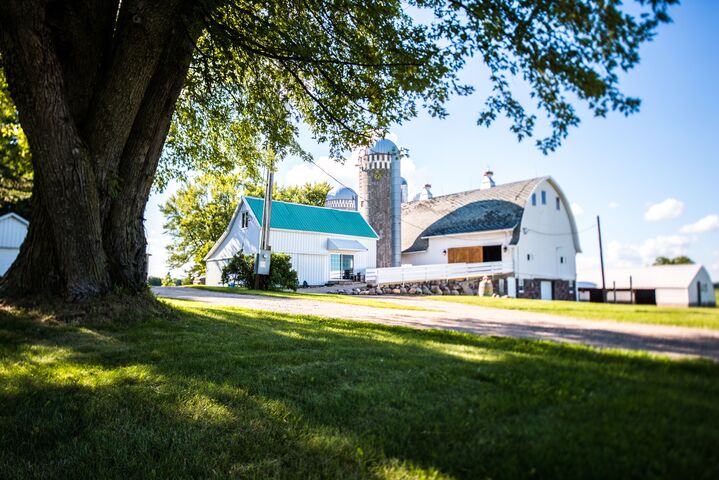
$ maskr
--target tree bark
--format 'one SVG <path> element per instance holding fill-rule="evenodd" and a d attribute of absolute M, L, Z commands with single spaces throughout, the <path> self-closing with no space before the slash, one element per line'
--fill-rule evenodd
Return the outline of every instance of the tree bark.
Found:
<path fill-rule="evenodd" d="M 14 265 L 0 283 L 0 295 L 62 295 L 67 301 L 83 301 L 101 296 L 114 286 L 137 292 L 145 288 L 147 266 L 143 214 L 175 105 L 183 85 L 199 29 L 187 29 L 183 8 L 192 8 L 174 0 L 124 0 L 118 13 L 118 1 L 74 0 L 59 3 L 42 0 L 4 0 L 0 4 L 0 49 L 10 88 L 31 148 L 34 173 L 33 208 L 27 238 Z"/>

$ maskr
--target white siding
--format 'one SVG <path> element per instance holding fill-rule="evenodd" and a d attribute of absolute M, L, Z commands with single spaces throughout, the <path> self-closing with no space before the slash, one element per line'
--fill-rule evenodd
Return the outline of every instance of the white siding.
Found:
<path fill-rule="evenodd" d="M 402 255 L 402 264 L 411 265 L 423 265 L 446 264 L 448 261 L 446 250 L 450 248 L 455 248 L 498 245 L 507 246 L 511 239 L 511 231 L 495 231 L 491 232 L 479 232 L 464 234 L 450 235 L 439 237 L 430 237 L 428 240 L 428 248 L 426 251 L 413 253 L 406 253 Z M 510 249 L 506 253 L 503 248 L 502 255 L 502 262 L 511 262 L 512 258 Z"/>
<path fill-rule="evenodd" d="M 656 306 L 689 306 L 689 291 L 685 288 L 658 288 L 655 290 Z"/>
<path fill-rule="evenodd" d="M 534 192 L 537 199 L 536 206 L 532 205 L 531 194 L 525 207 L 520 229 L 520 238 L 514 251 L 515 257 L 515 267 L 518 278 L 538 278 L 576 280 L 576 251 L 571 223 L 569 219 L 569 206 L 560 200 L 560 210 L 556 210 L 556 199 L 560 195 L 549 182 L 545 180 L 536 185 Z M 541 191 L 546 191 L 547 200 L 546 205 L 542 204 Z M 561 257 L 564 257 L 564 263 L 561 263 Z M 526 255 L 530 255 L 529 261 Z"/>
<path fill-rule="evenodd" d="M 329 281 L 330 268 L 329 259 L 330 253 L 348 253 L 354 256 L 356 273 L 363 273 L 368 268 L 374 268 L 376 264 L 376 239 L 334 234 L 271 229 L 269 243 L 273 252 L 290 254 L 293 269 L 297 271 L 300 284 L 306 281 L 310 285 L 323 285 Z M 206 261 L 207 272 L 205 281 L 209 285 L 221 285 L 221 271 L 226 261 L 242 249 L 245 254 L 255 254 L 259 248 L 260 227 L 254 216 L 250 214 L 250 222 L 246 229 L 241 229 L 241 214 L 249 209 L 243 203 L 234 221 L 227 236 Z M 339 238 L 359 241 L 368 250 L 363 252 L 330 252 L 327 248 L 328 238 Z"/>
<path fill-rule="evenodd" d="M 13 214 L 7 214 L 0 218 L 0 276 L 4 275 L 10 267 L 19 253 L 19 249 L 22 244 L 27 233 L 27 224 L 23 221 L 19 219 Z"/>
<path fill-rule="evenodd" d="M 700 268 L 688 289 L 688 304 L 694 306 L 716 306 L 715 295 L 715 291 L 713 287 L 713 283 L 706 269 L 703 267 Z M 698 284 L 701 289 L 701 304 L 699 304 L 699 299 Z"/>

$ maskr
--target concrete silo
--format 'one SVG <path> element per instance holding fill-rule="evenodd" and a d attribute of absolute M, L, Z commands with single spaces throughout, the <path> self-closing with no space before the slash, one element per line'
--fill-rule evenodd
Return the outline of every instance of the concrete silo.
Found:
<path fill-rule="evenodd" d="M 379 236 L 377 244 L 377 267 L 401 266 L 401 203 L 402 199 L 400 165 L 400 152 L 398 148 L 392 141 L 385 139 L 380 139 L 370 148 L 363 149 L 359 156 L 359 211 L 373 228 Z"/>

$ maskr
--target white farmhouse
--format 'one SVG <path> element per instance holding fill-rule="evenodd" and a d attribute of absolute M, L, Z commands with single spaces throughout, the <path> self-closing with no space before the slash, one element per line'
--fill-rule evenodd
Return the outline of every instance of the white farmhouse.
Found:
<path fill-rule="evenodd" d="M 4 275 L 13 263 L 19 252 L 20 247 L 27 233 L 29 222 L 15 213 L 8 213 L 0 217 L 0 277 Z"/>
<path fill-rule="evenodd" d="M 337 281 L 363 275 L 366 269 L 375 267 L 377 234 L 357 211 L 310 206 L 278 201 L 273 201 L 270 230 L 270 244 L 273 252 L 289 254 L 300 283 L 305 282 L 309 285 L 323 285 L 331 281 Z M 255 254 L 259 249 L 264 200 L 252 197 L 242 197 L 226 230 L 206 256 L 206 284 L 211 285 L 220 285 L 222 268 L 236 253 Z"/>
<path fill-rule="evenodd" d="M 499 185 L 492 180 L 492 172 L 486 172 L 481 187 L 476 190 L 434 197 L 427 195 L 424 199 L 403 204 L 401 215 L 402 265 L 434 265 L 452 263 L 493 264 L 495 292 L 513 297 L 576 300 L 576 254 L 581 251 L 576 224 L 568 201 L 555 180 L 550 177 L 545 177 Z"/>

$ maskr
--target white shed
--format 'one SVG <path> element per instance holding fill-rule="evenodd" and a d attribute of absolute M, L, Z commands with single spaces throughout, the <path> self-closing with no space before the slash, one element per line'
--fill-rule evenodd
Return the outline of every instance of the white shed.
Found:
<path fill-rule="evenodd" d="M 20 247 L 24 240 L 28 230 L 29 222 L 15 213 L 8 213 L 0 217 L 0 276 L 4 275 L 13 263 L 19 252 Z"/>
<path fill-rule="evenodd" d="M 290 254 L 293 269 L 297 271 L 300 284 L 306 281 L 308 285 L 323 285 L 331 281 L 338 281 L 357 274 L 363 274 L 367 268 L 374 268 L 376 264 L 376 249 L 377 235 L 359 212 L 298 204 L 278 201 L 273 201 L 270 235 L 270 243 L 273 252 Z M 258 252 L 263 213 L 264 199 L 243 196 L 226 230 L 206 256 L 206 285 L 221 285 L 221 274 L 223 266 L 237 253 L 253 254 Z"/>
<path fill-rule="evenodd" d="M 607 269 L 605 273 L 605 280 L 608 302 L 629 303 L 633 298 L 634 303 L 655 304 L 659 306 L 716 306 L 715 292 L 712 281 L 706 269 L 702 265 L 690 264 L 688 265 L 665 265 L 630 268 Z M 592 285 L 580 285 L 580 300 L 587 300 L 594 298 L 596 293 L 601 290 L 601 273 L 598 271 L 580 280 L 588 282 Z"/>

